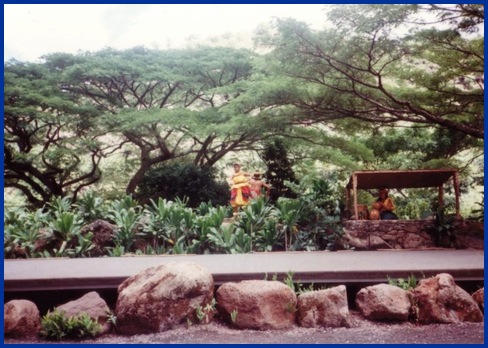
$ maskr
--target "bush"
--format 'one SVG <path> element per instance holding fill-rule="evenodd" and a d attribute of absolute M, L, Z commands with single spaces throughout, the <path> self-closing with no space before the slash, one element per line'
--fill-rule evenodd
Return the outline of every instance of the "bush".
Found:
<path fill-rule="evenodd" d="M 138 191 L 137 195 L 142 204 L 148 204 L 151 199 L 155 201 L 160 197 L 168 200 L 175 201 L 178 197 L 181 201 L 187 199 L 187 207 L 196 208 L 203 202 L 212 202 L 213 205 L 227 205 L 229 198 L 229 188 L 227 183 L 217 182 L 215 178 L 215 170 L 212 168 L 201 168 L 192 164 L 178 162 L 174 162 L 169 164 L 163 164 L 150 169 L 146 174 L 138 187 Z"/>

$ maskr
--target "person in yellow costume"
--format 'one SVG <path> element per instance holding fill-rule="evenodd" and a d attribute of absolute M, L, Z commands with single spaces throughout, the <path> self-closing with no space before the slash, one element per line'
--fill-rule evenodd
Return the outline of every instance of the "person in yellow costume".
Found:
<path fill-rule="evenodd" d="M 389 196 L 389 191 L 385 188 L 381 188 L 379 191 L 379 196 L 375 204 L 375 209 L 379 209 L 379 218 L 382 220 L 397 220 L 398 216 L 394 213 L 395 207 L 393 201 Z"/>
<path fill-rule="evenodd" d="M 249 176 L 250 178 L 251 174 L 246 172 L 241 171 L 241 166 L 238 162 L 233 164 L 234 172 L 230 178 L 232 182 L 231 187 L 231 194 L 230 203 L 234 211 L 234 215 L 237 214 L 238 208 L 245 206 L 249 203 L 250 193 Z"/>

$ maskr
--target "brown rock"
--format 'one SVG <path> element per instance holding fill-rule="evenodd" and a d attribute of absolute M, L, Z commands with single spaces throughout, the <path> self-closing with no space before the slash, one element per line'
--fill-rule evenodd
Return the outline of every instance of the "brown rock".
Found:
<path fill-rule="evenodd" d="M 445 272 L 428 279 L 421 280 L 419 284 L 413 291 L 414 299 L 417 309 L 419 322 L 424 324 L 433 323 L 457 323 L 465 321 L 478 322 L 483 321 L 483 315 L 474 299 L 464 290 L 455 284 L 453 277 Z"/>
<path fill-rule="evenodd" d="M 105 334 L 109 332 L 112 327 L 108 321 L 108 317 L 110 310 L 105 301 L 101 298 L 97 292 L 93 291 L 89 293 L 78 299 L 59 306 L 57 308 L 58 311 L 63 311 L 67 317 L 78 316 L 84 313 L 88 315 L 92 319 L 98 322 L 102 327 L 102 332 L 99 334 Z"/>
<path fill-rule="evenodd" d="M 298 296 L 298 323 L 303 327 L 311 328 L 322 327 L 350 327 L 348 303 L 347 300 L 346 287 L 343 285 L 324 290 L 307 292 Z"/>
<path fill-rule="evenodd" d="M 12 300 L 4 304 L 4 335 L 14 337 L 23 337 L 34 336 L 38 334 L 41 328 L 40 315 L 38 308 L 33 302 L 26 300 Z"/>
<path fill-rule="evenodd" d="M 416 249 L 422 247 L 424 244 L 424 240 L 417 234 L 412 233 L 408 233 L 404 238 L 403 243 L 403 248 L 406 249 Z"/>
<path fill-rule="evenodd" d="M 374 235 L 365 236 L 364 238 L 358 237 L 356 234 L 345 231 L 344 240 L 349 247 L 353 247 L 357 250 L 374 250 L 386 248 L 392 248 L 386 241 L 379 237 Z"/>
<path fill-rule="evenodd" d="M 133 334 L 150 333 L 163 331 L 188 320 L 194 323 L 198 322 L 196 312 L 198 307 L 204 308 L 212 302 L 214 290 L 214 282 L 211 274 L 201 266 L 193 263 L 178 263 L 173 262 L 153 267 L 125 280 L 118 288 L 118 297 L 116 305 L 117 327 L 118 331 L 123 334 Z M 213 311 L 208 311 L 207 321 L 213 319 Z"/>
<path fill-rule="evenodd" d="M 277 281 L 250 280 L 237 283 L 226 283 L 219 287 L 216 294 L 219 312 L 224 319 L 231 322 L 231 313 L 235 310 L 237 314 L 236 319 L 233 323 L 236 327 L 244 329 L 256 329 L 260 330 L 277 329 L 282 329 L 290 327 L 295 324 L 295 316 L 297 301 L 296 295 L 292 289 L 286 285 Z"/>
<path fill-rule="evenodd" d="M 105 254 L 105 248 L 113 245 L 113 239 L 115 232 L 116 227 L 108 222 L 103 220 L 95 220 L 94 222 L 82 228 L 81 233 L 84 235 L 91 231 L 93 234 L 92 243 L 96 246 L 90 252 L 93 257 L 100 256 Z"/>
<path fill-rule="evenodd" d="M 408 319 L 411 306 L 410 298 L 408 292 L 396 286 L 387 284 L 379 284 L 361 289 L 356 296 L 356 305 L 364 317 L 371 320 L 392 320 L 407 321 Z"/>
<path fill-rule="evenodd" d="M 482 289 L 477 290 L 472 296 L 482 311 L 484 311 L 484 288 L 480 288 Z"/>

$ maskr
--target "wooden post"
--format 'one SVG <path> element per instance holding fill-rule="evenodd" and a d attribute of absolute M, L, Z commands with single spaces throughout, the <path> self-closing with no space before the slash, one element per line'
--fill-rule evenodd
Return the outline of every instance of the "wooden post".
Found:
<path fill-rule="evenodd" d="M 459 176 L 459 172 L 457 171 L 455 171 L 453 176 L 453 180 L 455 193 L 455 204 L 456 214 L 456 218 L 460 219 L 461 218 L 460 211 L 460 189 Z"/>
<path fill-rule="evenodd" d="M 442 209 L 444 205 L 444 194 L 443 185 L 440 185 L 438 188 L 439 205 L 439 209 Z"/>
<path fill-rule="evenodd" d="M 357 201 L 357 175 L 355 172 L 353 175 L 353 195 L 354 213 L 355 219 L 358 220 Z"/>

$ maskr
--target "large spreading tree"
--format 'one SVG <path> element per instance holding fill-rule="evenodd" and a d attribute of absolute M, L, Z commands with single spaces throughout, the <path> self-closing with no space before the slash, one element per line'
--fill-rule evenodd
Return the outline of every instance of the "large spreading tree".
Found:
<path fill-rule="evenodd" d="M 312 122 L 329 122 L 350 117 L 365 122 L 385 125 L 398 124 L 422 125 L 450 130 L 478 139 L 484 138 L 484 38 L 479 36 L 470 37 L 465 34 L 484 21 L 484 5 L 453 5 L 449 7 L 409 5 L 343 5 L 330 12 L 329 20 L 335 28 L 318 31 L 311 30 L 307 25 L 292 19 L 278 20 L 273 32 L 262 33 L 259 42 L 270 50 L 268 63 L 279 75 L 288 77 L 288 85 L 293 87 L 283 100 L 278 98 L 275 102 L 293 106 L 294 117 Z M 420 12 L 431 14 L 437 23 L 445 23 L 445 28 L 439 29 L 418 20 Z M 412 22 L 416 30 L 404 32 Z"/>

